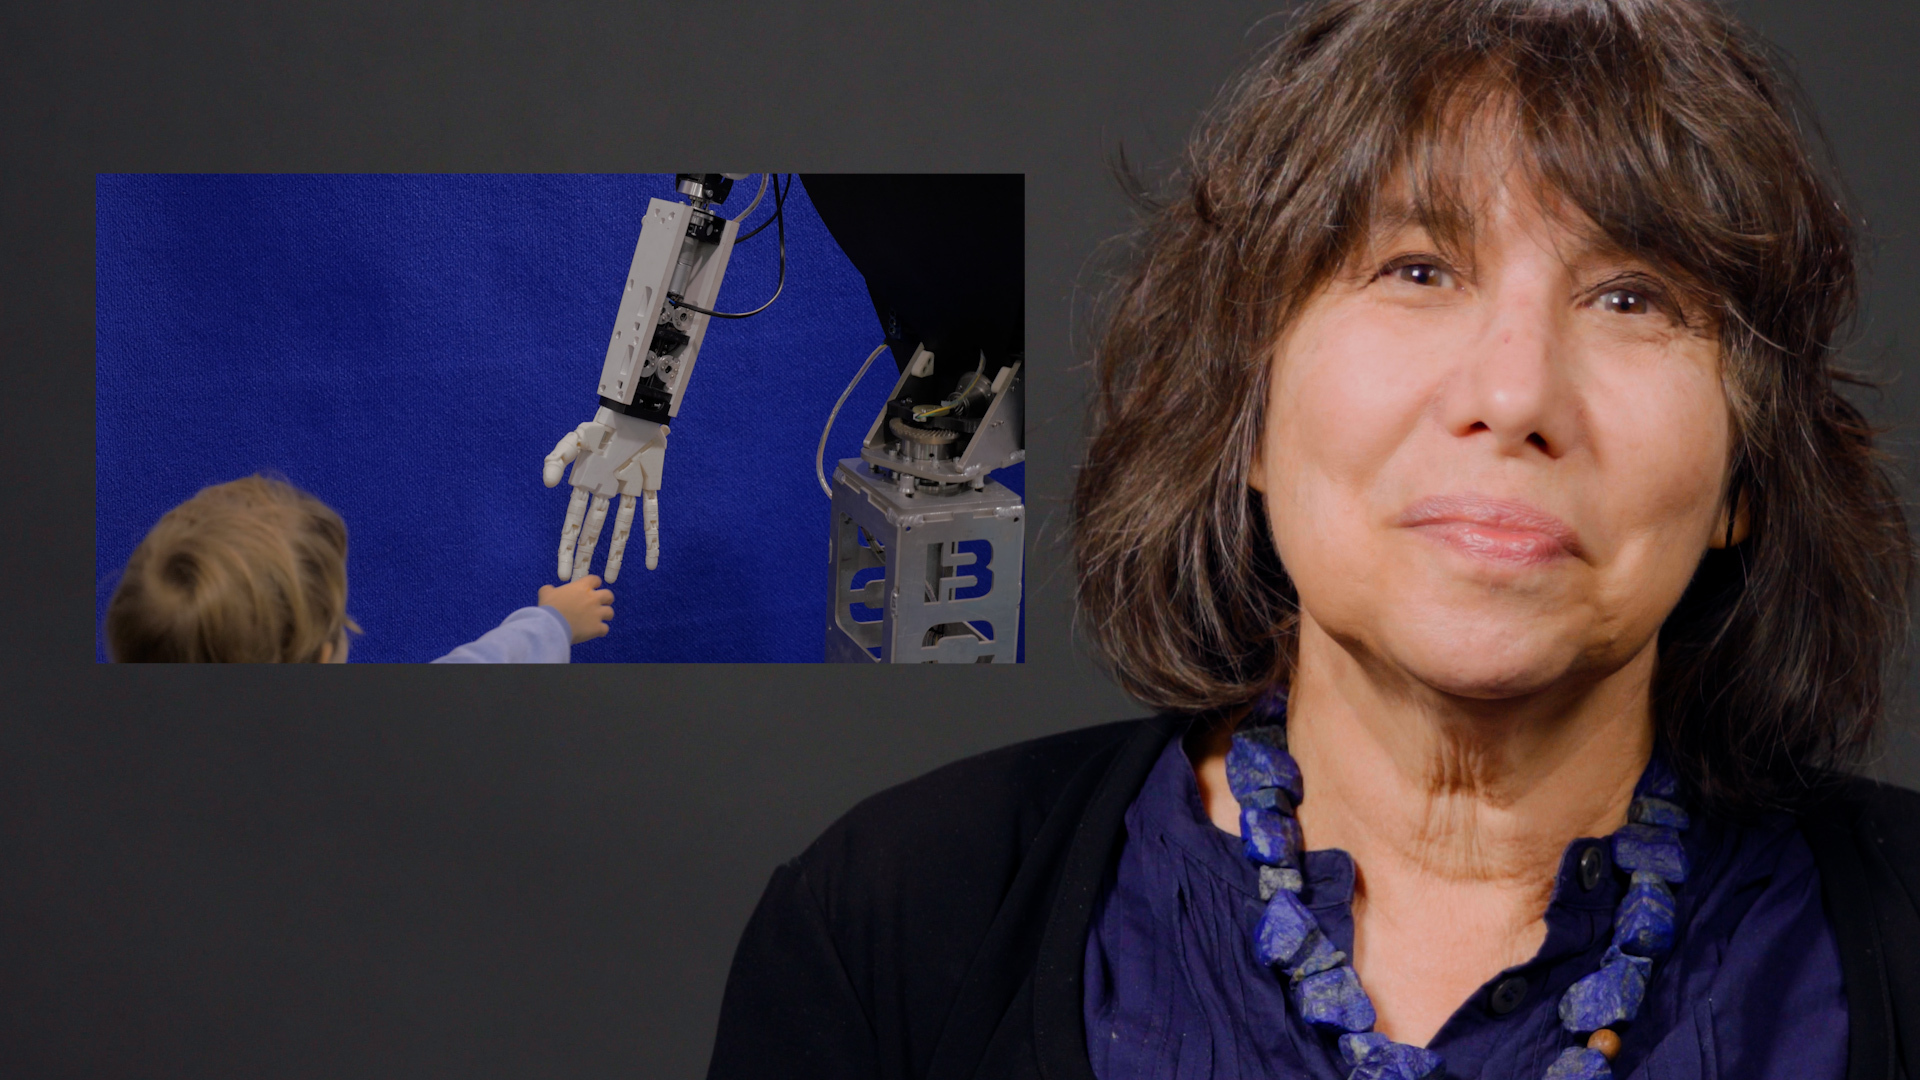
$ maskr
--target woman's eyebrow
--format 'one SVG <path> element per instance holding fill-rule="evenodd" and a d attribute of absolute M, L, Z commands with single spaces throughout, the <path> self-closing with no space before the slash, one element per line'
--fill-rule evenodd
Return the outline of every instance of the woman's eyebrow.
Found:
<path fill-rule="evenodd" d="M 1425 230 L 1425 216 L 1412 203 L 1402 200 L 1394 200 L 1376 205 L 1371 212 L 1367 223 L 1366 236 L 1372 242 L 1377 243 L 1385 241 L 1411 229 Z"/>
<path fill-rule="evenodd" d="M 1473 248 L 1475 225 L 1472 213 L 1466 207 L 1444 207 L 1411 200 L 1399 195 L 1381 198 L 1370 210 L 1365 235 L 1368 245 L 1382 245 L 1411 230 L 1419 230 L 1443 248 L 1445 254 L 1455 255 Z"/>
<path fill-rule="evenodd" d="M 1581 233 L 1560 248 L 1563 264 L 1578 275 L 1596 277 L 1604 274 L 1622 272 L 1660 278 L 1668 277 L 1650 259 L 1631 251 L 1604 235 L 1597 236 Z"/>
<path fill-rule="evenodd" d="M 1469 207 L 1417 202 L 1399 195 L 1380 198 L 1369 211 L 1362 252 L 1390 243 L 1410 231 L 1418 231 L 1442 249 L 1440 253 L 1456 258 L 1473 249 L 1476 241 L 1476 220 Z M 1627 248 L 1576 213 L 1562 219 L 1569 232 L 1559 249 L 1563 263 L 1570 269 L 1587 274 L 1611 270 L 1626 270 L 1665 278 L 1652 259 Z"/>

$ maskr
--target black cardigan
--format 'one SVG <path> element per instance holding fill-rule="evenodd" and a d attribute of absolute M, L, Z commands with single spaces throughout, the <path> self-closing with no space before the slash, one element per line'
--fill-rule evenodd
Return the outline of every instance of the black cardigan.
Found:
<path fill-rule="evenodd" d="M 778 868 L 742 936 L 725 993 L 708 1080 L 1028 1078 L 1092 1080 L 1083 1027 L 1083 955 L 1092 909 L 1120 847 L 1124 813 L 1181 720 L 1165 717 L 1102 726 L 1023 743 L 954 764 L 865 800 L 798 858 Z M 1852 779 L 1803 812 L 1800 824 L 1816 860 L 1842 963 L 1850 1020 L 1848 1080 L 1920 1080 L 1920 793 Z"/>

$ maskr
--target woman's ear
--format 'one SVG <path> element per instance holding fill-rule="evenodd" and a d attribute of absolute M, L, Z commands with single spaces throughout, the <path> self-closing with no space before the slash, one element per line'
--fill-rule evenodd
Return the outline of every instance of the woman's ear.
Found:
<path fill-rule="evenodd" d="M 1721 549 L 1730 548 L 1743 542 L 1750 535 L 1750 501 L 1745 486 L 1735 490 L 1722 507 L 1721 512 L 1709 544 L 1710 549 Z"/>
<path fill-rule="evenodd" d="M 1267 492 L 1267 481 L 1265 470 L 1264 439 L 1256 441 L 1248 472 L 1248 484 L 1255 491 L 1260 493 L 1264 496 Z"/>

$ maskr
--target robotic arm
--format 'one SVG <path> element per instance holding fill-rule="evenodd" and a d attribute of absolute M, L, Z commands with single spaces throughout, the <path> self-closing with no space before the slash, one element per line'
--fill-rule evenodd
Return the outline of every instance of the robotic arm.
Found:
<path fill-rule="evenodd" d="M 570 462 L 573 491 L 560 541 L 557 576 L 571 581 L 587 574 L 613 499 L 620 501 L 603 576 L 608 583 L 618 578 L 638 499 L 642 502 L 647 569 L 656 568 L 659 554 L 659 496 L 670 419 L 677 414 L 704 336 L 737 233 L 737 221 L 720 218 L 709 206 L 724 201 L 739 174 L 678 174 L 678 187 L 689 203 L 652 199 L 637 243 L 598 385 L 600 407 L 592 419 L 563 436 L 544 462 L 543 482 L 555 487 Z"/>
<path fill-rule="evenodd" d="M 870 426 L 859 457 L 842 461 L 828 486 L 818 448 L 815 472 L 835 502 L 830 546 L 827 651 L 829 659 L 974 663 L 1012 660 L 1018 651 L 1025 500 L 989 478 L 992 471 L 1024 460 L 1021 375 L 1023 351 L 1023 186 L 1020 176 L 807 176 L 811 205 L 863 277 L 900 372 L 887 404 Z M 713 211 L 743 174 L 678 174 L 678 189 L 689 201 L 650 200 L 604 360 L 595 416 L 562 437 L 544 462 L 543 482 L 556 487 L 570 464 L 572 491 L 558 552 L 557 576 L 572 581 L 588 574 L 610 510 L 618 504 L 603 577 L 617 580 L 638 506 L 642 508 L 648 569 L 659 564 L 659 500 L 666 444 L 710 319 L 754 316 L 779 298 L 785 278 L 784 187 L 770 176 L 740 218 L 748 217 L 771 184 L 776 204 L 771 218 L 747 235 Z M 780 283 L 768 301 L 746 312 L 712 310 L 734 246 L 772 223 L 780 227 Z M 885 607 L 880 622 L 861 618 L 852 607 Z M 854 588 L 854 580 L 877 566 L 886 576 Z M 851 392 L 851 384 L 828 418 L 828 428 Z"/>

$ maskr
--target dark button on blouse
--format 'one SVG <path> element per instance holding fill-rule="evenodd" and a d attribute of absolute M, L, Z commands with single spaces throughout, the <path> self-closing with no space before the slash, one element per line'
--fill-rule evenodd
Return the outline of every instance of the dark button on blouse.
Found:
<path fill-rule="evenodd" d="M 1085 951 L 1085 1021 L 1090 1060 L 1098 1080 L 1237 1080 L 1268 1076 L 1344 1080 L 1348 1073 L 1333 1041 L 1301 1021 L 1277 978 L 1254 958 L 1250 936 L 1261 914 L 1256 871 L 1239 852 L 1239 840 L 1211 825 L 1178 738 L 1169 745 L 1125 816 L 1126 836 L 1115 875 L 1095 911 Z M 1838 958 L 1809 849 L 1787 817 L 1736 827 L 1697 819 L 1685 836 L 1693 875 L 1676 891 L 1678 932 L 1673 952 L 1656 963 L 1639 1016 L 1624 1027 L 1612 1074 L 1622 1080 L 1837 1080 L 1845 1075 L 1848 1026 Z M 1560 1027 L 1557 1004 L 1571 982 L 1599 968 L 1623 885 L 1600 840 L 1584 838 L 1565 851 L 1546 918 L 1547 933 L 1539 954 L 1521 968 L 1502 972 L 1465 1002 L 1430 1042 L 1454 1080 L 1539 1080 L 1562 1049 L 1579 1041 Z M 1352 953 L 1354 864 L 1346 852 L 1306 852 L 1301 897 L 1338 948 Z"/>
<path fill-rule="evenodd" d="M 1579 857 L 1579 871 L 1580 883 L 1583 890 L 1590 891 L 1597 887 L 1608 868 L 1609 860 L 1604 845 L 1598 844 L 1587 845 Z"/>
<path fill-rule="evenodd" d="M 1513 975 L 1498 981 L 1494 986 L 1489 998 L 1489 1006 L 1494 1015 L 1503 1016 L 1510 1013 L 1522 1003 L 1528 991 L 1528 983 L 1525 977 L 1520 975 Z"/>

